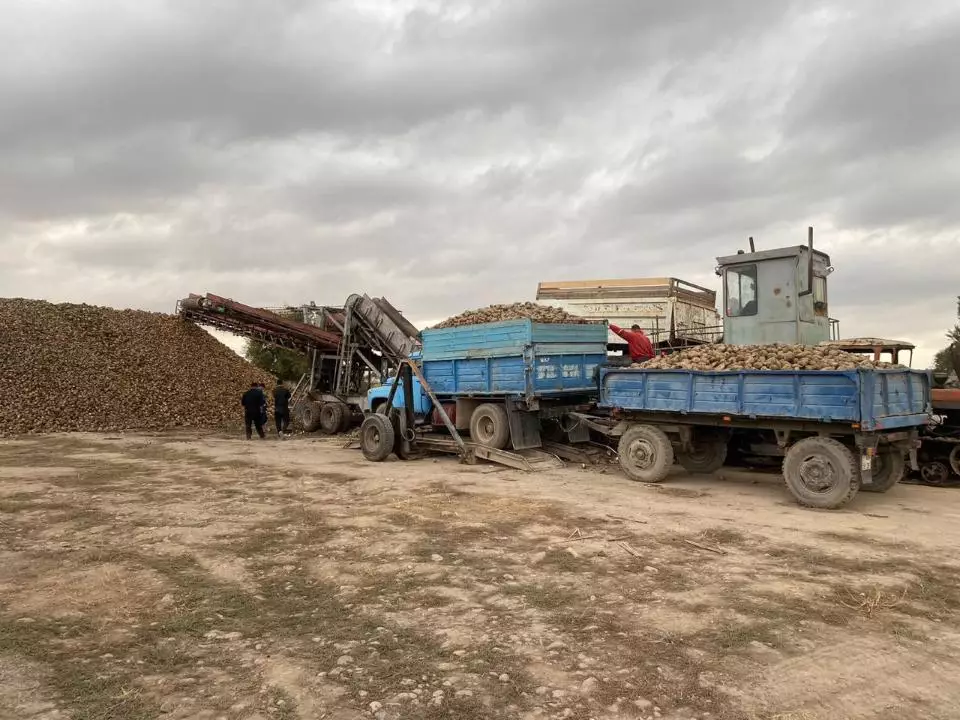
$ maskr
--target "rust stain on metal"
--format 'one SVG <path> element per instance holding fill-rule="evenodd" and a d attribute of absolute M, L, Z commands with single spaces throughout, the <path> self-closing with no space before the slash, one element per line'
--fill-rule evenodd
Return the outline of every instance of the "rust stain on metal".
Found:
<path fill-rule="evenodd" d="M 781 288 L 777 287 L 775 289 L 774 287 L 773 294 L 776 296 L 781 294 Z"/>

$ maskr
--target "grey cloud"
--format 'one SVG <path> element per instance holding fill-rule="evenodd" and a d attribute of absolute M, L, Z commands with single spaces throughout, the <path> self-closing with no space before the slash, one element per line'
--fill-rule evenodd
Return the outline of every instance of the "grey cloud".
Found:
<path fill-rule="evenodd" d="M 0 283 L 8 292 L 166 309 L 184 292 L 213 291 L 264 306 L 306 300 L 337 302 L 358 289 L 389 296 L 412 317 L 437 318 L 488 302 L 532 298 L 538 280 L 667 274 L 711 284 L 714 256 L 733 251 L 752 233 L 764 244 L 801 241 L 810 222 L 840 269 L 832 287 L 833 308 L 849 331 L 878 326 L 870 298 L 883 297 L 886 318 L 936 344 L 938 323 L 951 321 L 953 299 L 918 323 L 910 319 L 943 294 L 960 259 L 956 194 L 958 165 L 956 48 L 960 14 L 948 1 L 915 6 L 870 2 L 656 2 L 638 0 L 410 3 L 411 9 L 329 0 L 134 4 L 95 0 L 42 12 L 35 3 L 12 3 L 0 36 L 11 60 L 0 71 Z M 871 243 L 868 253 L 851 250 L 853 237 Z"/>
<path fill-rule="evenodd" d="M 810 67 L 806 77 L 787 109 L 786 133 L 814 146 L 826 142 L 830 151 L 839 159 L 858 160 L 865 152 L 913 150 L 955 141 L 960 133 L 960 128 L 954 120 L 960 112 L 960 74 L 953 69 L 960 67 L 960 14 L 931 25 L 912 31 L 908 28 L 886 27 L 882 33 L 864 33 L 861 43 L 828 48 Z"/>

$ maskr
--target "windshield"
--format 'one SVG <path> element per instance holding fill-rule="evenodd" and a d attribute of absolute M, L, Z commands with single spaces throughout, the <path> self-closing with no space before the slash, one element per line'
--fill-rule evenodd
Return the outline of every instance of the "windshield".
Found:
<path fill-rule="evenodd" d="M 727 317 L 739 317 L 757 315 L 757 266 L 753 264 L 741 266 L 727 270 L 725 278 L 726 312 Z"/>

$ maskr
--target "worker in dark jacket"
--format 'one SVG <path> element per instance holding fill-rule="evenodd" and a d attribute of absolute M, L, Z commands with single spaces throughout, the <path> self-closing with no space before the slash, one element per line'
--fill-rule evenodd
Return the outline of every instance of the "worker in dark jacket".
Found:
<path fill-rule="evenodd" d="M 244 410 L 244 420 L 246 439 L 250 440 L 252 437 L 252 427 L 255 426 L 258 434 L 261 439 L 265 438 L 264 428 L 263 409 L 266 403 L 266 399 L 263 391 L 260 387 L 259 383 L 254 382 L 248 390 L 241 396 L 241 404 Z"/>
<path fill-rule="evenodd" d="M 290 391 L 283 384 L 279 380 L 273 391 L 274 407 L 274 415 L 276 428 L 279 438 L 285 434 L 289 434 L 290 414 L 289 402 L 291 397 Z"/>
<path fill-rule="evenodd" d="M 268 402 L 266 388 L 263 383 L 258 383 L 258 386 L 261 392 L 262 398 L 262 402 L 260 410 L 260 415 L 262 426 L 266 429 L 268 426 Z"/>
<path fill-rule="evenodd" d="M 656 354 L 650 340 L 637 324 L 632 325 L 631 331 L 625 330 L 613 324 L 609 324 L 609 329 L 627 342 L 628 346 L 628 351 L 632 362 L 639 363 L 652 359 Z"/>

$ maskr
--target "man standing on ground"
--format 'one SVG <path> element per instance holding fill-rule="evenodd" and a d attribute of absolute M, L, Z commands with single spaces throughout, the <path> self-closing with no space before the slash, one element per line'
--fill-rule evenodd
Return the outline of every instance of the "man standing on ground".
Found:
<path fill-rule="evenodd" d="M 258 383 L 254 382 L 248 390 L 242 395 L 241 404 L 244 409 L 244 422 L 246 438 L 249 441 L 252 437 L 252 427 L 255 426 L 259 437 L 264 440 L 265 436 L 263 425 L 263 418 L 261 413 L 266 402 L 265 396 Z"/>
<path fill-rule="evenodd" d="M 273 392 L 274 404 L 274 415 L 276 428 L 278 437 L 289 434 L 290 416 L 289 402 L 291 396 L 290 392 L 279 379 Z"/>
<path fill-rule="evenodd" d="M 268 427 L 268 402 L 265 385 L 262 383 L 257 383 L 260 390 L 262 402 L 260 409 L 260 414 L 261 424 L 266 430 Z"/>
<path fill-rule="evenodd" d="M 656 354 L 653 347 L 652 343 L 642 330 L 639 325 L 633 324 L 631 330 L 625 330 L 613 324 L 609 324 L 609 329 L 627 342 L 629 355 L 633 363 L 641 363 L 654 358 Z"/>

